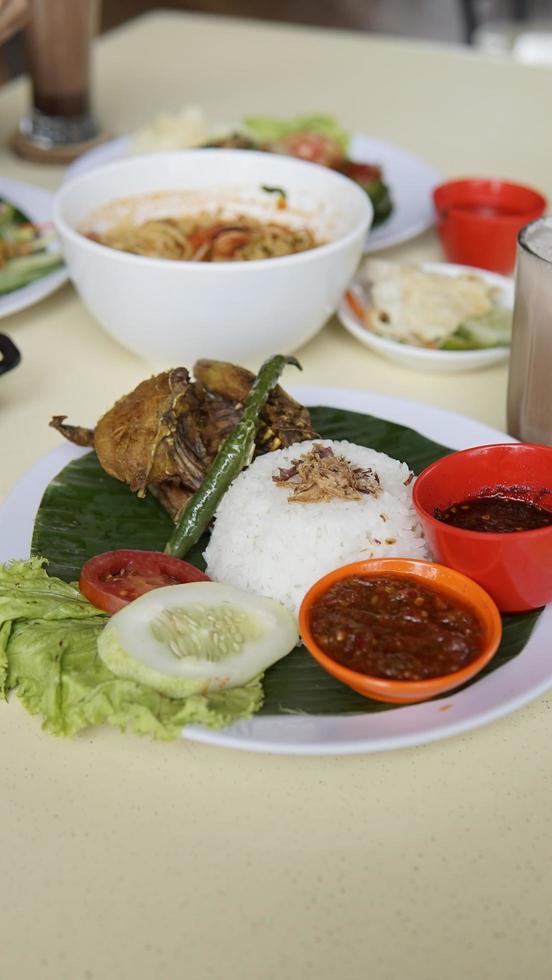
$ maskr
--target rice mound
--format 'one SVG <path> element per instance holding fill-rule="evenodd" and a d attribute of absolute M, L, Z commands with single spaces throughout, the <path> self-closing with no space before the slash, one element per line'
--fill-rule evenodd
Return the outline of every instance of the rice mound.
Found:
<path fill-rule="evenodd" d="M 204 554 L 207 564 L 207 574 L 213 579 L 278 600 L 296 613 L 307 590 L 322 576 L 340 566 L 357 560 L 388 556 L 426 558 L 428 554 L 420 525 L 411 501 L 413 480 L 408 465 L 377 451 L 348 442 L 319 439 L 295 444 L 259 457 L 235 479 L 219 505 L 211 538 Z M 272 478 L 316 446 L 331 447 L 336 456 L 343 456 L 355 466 L 376 471 L 382 491 L 377 497 L 367 494 L 360 499 L 302 503 L 287 501 L 291 488 L 276 485 Z"/>

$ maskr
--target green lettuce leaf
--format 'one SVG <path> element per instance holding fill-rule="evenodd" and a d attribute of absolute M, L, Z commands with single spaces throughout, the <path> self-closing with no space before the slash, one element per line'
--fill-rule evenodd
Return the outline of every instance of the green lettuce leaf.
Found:
<path fill-rule="evenodd" d="M 137 734 L 147 734 L 160 739 L 172 739 L 178 737 L 184 724 L 197 723 L 216 728 L 250 716 L 259 710 L 264 697 L 259 677 L 241 688 L 178 699 L 169 698 L 140 683 L 115 677 L 100 659 L 97 648 L 97 640 L 107 618 L 83 598 L 76 587 L 46 574 L 43 559 L 35 558 L 27 562 L 16 562 L 0 568 L 0 688 L 6 695 L 13 690 L 27 710 L 42 717 L 44 729 L 58 735 L 74 735 L 87 726 L 106 723 Z"/>
<path fill-rule="evenodd" d="M 316 114 L 308 114 L 286 120 L 269 116 L 250 116 L 243 119 L 248 134 L 251 138 L 260 143 L 272 143 L 296 132 L 312 132 L 327 136 L 336 140 L 346 155 L 349 140 L 349 136 L 331 115 Z"/>
<path fill-rule="evenodd" d="M 36 557 L 26 561 L 16 561 L 4 566 L 0 566 L 0 694 L 5 698 L 7 694 L 8 650 L 14 622 L 41 619 L 46 621 L 88 618 L 92 616 L 105 618 L 102 613 L 84 599 L 77 588 L 59 579 L 50 578 L 43 569 L 46 560 Z"/>

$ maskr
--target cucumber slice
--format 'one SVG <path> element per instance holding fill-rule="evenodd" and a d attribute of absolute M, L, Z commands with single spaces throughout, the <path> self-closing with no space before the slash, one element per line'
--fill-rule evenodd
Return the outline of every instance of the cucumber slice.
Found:
<path fill-rule="evenodd" d="M 481 317 L 475 317 L 464 320 L 457 328 L 441 345 L 442 350 L 459 350 L 484 349 L 511 346 L 512 314 L 511 310 L 501 307 L 496 307 Z"/>
<path fill-rule="evenodd" d="M 26 256 L 10 259 L 0 270 L 0 296 L 22 287 L 37 279 L 46 275 L 63 265 L 63 261 L 58 253 L 41 251 Z"/>
<path fill-rule="evenodd" d="M 111 618 L 98 639 L 99 654 L 106 665 L 117 677 L 138 681 L 170 697 L 180 698 L 244 685 L 291 651 L 298 641 L 296 618 L 280 603 L 222 584 L 211 582 L 198 582 L 155 589 L 128 604 Z"/>

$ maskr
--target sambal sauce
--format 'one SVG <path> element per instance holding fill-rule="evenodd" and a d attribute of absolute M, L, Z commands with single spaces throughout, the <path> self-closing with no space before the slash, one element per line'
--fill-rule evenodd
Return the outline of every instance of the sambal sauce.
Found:
<path fill-rule="evenodd" d="M 529 500 L 501 495 L 482 495 L 463 500 L 442 510 L 438 508 L 434 511 L 434 517 L 443 522 L 461 529 L 486 533 L 511 533 L 532 530 L 552 525 L 552 512 Z"/>
<path fill-rule="evenodd" d="M 310 627 L 314 639 L 324 653 L 347 668 L 370 675 L 399 680 L 422 680 L 447 674 L 462 669 L 477 657 L 483 646 L 482 630 L 478 619 L 467 606 L 437 590 L 405 576 L 351 576 L 337 582 L 314 601 L 311 611 Z"/>

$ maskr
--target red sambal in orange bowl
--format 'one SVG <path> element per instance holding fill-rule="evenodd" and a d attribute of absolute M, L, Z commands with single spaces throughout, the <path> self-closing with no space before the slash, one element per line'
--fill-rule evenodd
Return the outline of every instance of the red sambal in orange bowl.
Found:
<path fill-rule="evenodd" d="M 459 572 L 437 563 L 415 559 L 382 558 L 356 562 L 337 569 L 320 579 L 306 594 L 299 613 L 299 628 L 305 646 L 327 672 L 359 693 L 376 700 L 400 704 L 420 702 L 456 688 L 477 674 L 491 659 L 499 646 L 502 630 L 500 614 L 493 600 L 480 586 Z"/>

